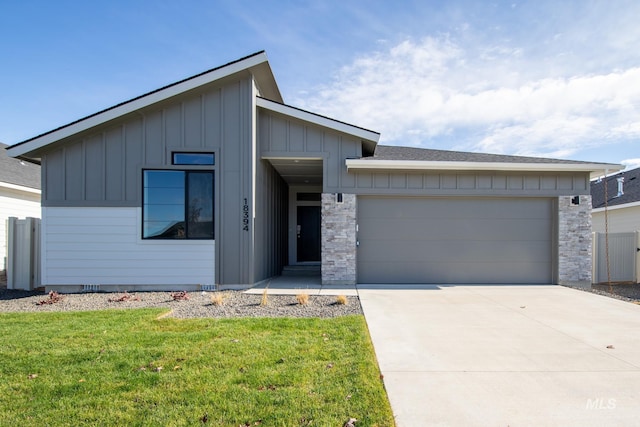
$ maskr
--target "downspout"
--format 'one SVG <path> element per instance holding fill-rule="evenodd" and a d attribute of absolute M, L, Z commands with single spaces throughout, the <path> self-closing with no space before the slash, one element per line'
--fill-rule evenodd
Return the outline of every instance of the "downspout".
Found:
<path fill-rule="evenodd" d="M 609 246 L 608 216 L 608 185 L 607 176 L 609 171 L 607 168 L 605 171 L 604 188 L 605 210 L 604 208 L 605 224 L 605 255 L 606 263 L 607 279 L 607 283 L 609 287 L 609 292 L 613 293 L 611 282 L 610 269 Z"/>

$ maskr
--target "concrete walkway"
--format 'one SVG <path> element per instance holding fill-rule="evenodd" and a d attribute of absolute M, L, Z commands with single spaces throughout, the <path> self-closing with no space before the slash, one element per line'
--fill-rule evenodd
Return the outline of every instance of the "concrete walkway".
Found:
<path fill-rule="evenodd" d="M 399 427 L 428 426 L 640 426 L 640 306 L 581 291 L 558 286 L 359 286 L 358 290 L 388 394 Z"/>
<path fill-rule="evenodd" d="M 339 295 L 352 296 L 358 295 L 357 290 L 355 285 L 322 285 L 320 276 L 311 276 L 307 277 L 303 276 L 279 276 L 245 291 L 245 293 L 254 294 L 262 294 L 265 288 L 268 289 L 268 293 L 274 295 L 295 295 L 303 292 L 312 295 L 324 295 L 335 296 Z"/>

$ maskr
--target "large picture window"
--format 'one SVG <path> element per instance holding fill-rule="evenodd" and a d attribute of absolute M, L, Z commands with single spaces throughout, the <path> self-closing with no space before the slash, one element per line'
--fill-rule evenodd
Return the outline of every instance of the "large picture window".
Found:
<path fill-rule="evenodd" d="M 144 186 L 143 205 L 143 238 L 148 239 L 214 239 L 214 171 L 206 171 L 148 170 L 144 170 L 143 175 Z"/>

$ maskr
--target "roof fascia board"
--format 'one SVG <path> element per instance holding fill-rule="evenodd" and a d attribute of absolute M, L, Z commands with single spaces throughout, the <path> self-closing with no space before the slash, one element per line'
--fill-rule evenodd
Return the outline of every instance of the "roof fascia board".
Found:
<path fill-rule="evenodd" d="M 267 110 L 308 122 L 337 131 L 358 137 L 359 138 L 377 143 L 380 137 L 379 133 L 365 129 L 309 112 L 293 107 L 263 98 L 257 97 L 257 106 Z"/>
<path fill-rule="evenodd" d="M 12 190 L 41 195 L 41 190 L 33 188 L 15 184 L 13 184 L 5 182 L 0 182 L 0 187 Z"/>
<path fill-rule="evenodd" d="M 68 137 L 133 112 L 212 82 L 216 81 L 259 65 L 267 61 L 267 55 L 263 52 L 240 61 L 215 69 L 208 73 L 198 76 L 130 101 L 92 116 L 29 141 L 7 148 L 8 154 L 13 157 L 17 157 L 41 148 L 51 143 Z"/>
<path fill-rule="evenodd" d="M 606 208 L 606 210 L 610 211 L 615 210 L 627 208 L 639 207 L 640 205 L 640 201 L 636 202 L 633 202 L 622 204 L 610 206 Z M 602 208 L 598 208 L 592 209 L 592 213 L 597 213 L 604 212 L 605 208 L 601 207 Z"/>
<path fill-rule="evenodd" d="M 430 161 L 408 160 L 378 160 L 346 159 L 346 165 L 348 170 L 354 169 L 385 170 L 453 170 L 476 171 L 508 171 L 537 172 L 541 171 L 556 172 L 590 172 L 592 176 L 597 176 L 606 170 L 611 171 L 624 169 L 623 165 L 588 163 L 514 163 L 492 162 L 472 162 L 450 161 Z"/>

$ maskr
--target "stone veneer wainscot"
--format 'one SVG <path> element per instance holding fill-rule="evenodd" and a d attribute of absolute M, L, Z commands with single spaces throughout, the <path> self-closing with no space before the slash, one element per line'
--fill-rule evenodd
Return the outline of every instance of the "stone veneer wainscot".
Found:
<path fill-rule="evenodd" d="M 591 215 L 591 195 L 581 195 L 579 199 L 579 204 L 574 206 L 571 202 L 572 196 L 562 196 L 558 198 L 558 280 L 560 284 L 582 283 L 589 285 L 592 281 L 592 238 Z"/>
<path fill-rule="evenodd" d="M 337 203 L 337 193 L 322 193 L 322 243 L 321 247 L 322 255 L 321 271 L 323 284 L 334 284 L 339 285 L 356 283 L 356 194 L 342 194 L 342 203 Z"/>

